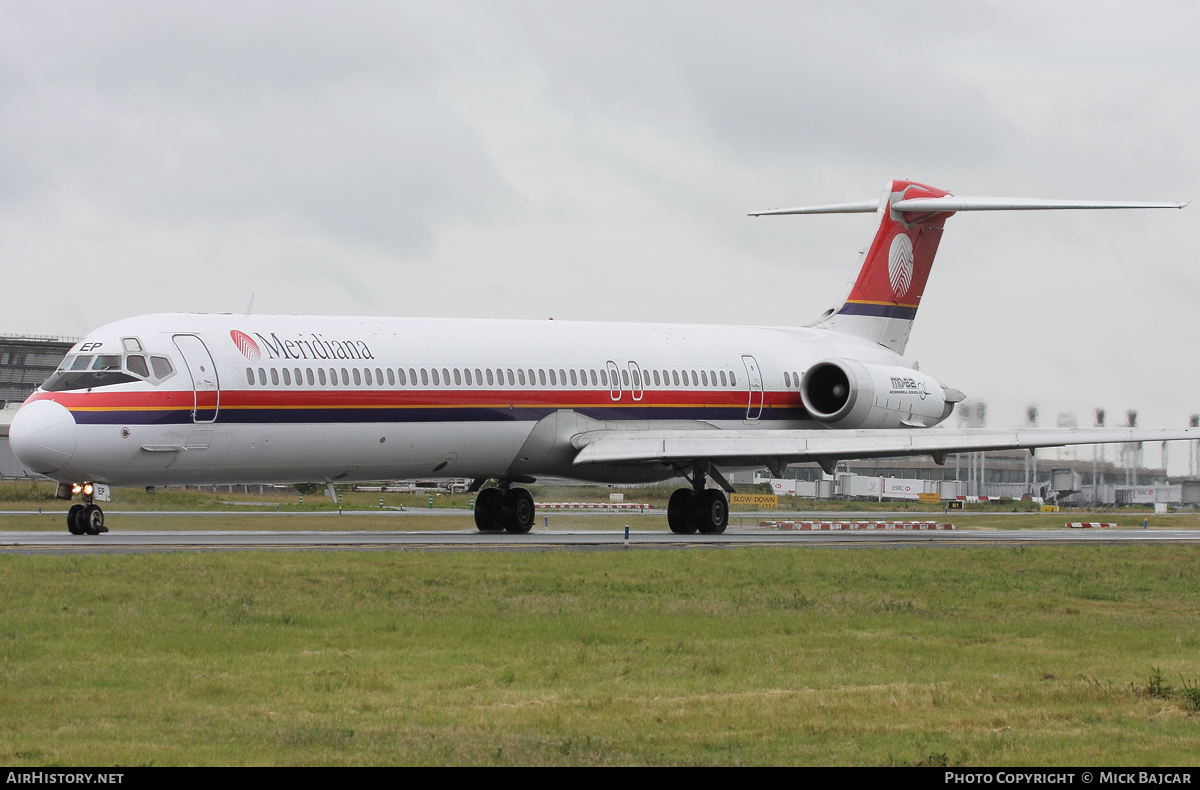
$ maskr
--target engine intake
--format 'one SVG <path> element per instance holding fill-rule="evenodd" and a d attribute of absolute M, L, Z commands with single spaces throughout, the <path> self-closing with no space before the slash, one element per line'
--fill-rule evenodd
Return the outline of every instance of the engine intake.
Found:
<path fill-rule="evenodd" d="M 831 427 L 847 429 L 862 428 L 930 427 L 947 418 L 953 410 L 953 404 L 964 397 L 961 392 L 946 388 L 935 380 L 917 371 L 897 366 L 886 366 L 843 359 L 827 359 L 813 365 L 803 375 L 800 388 L 803 402 L 811 417 Z"/>

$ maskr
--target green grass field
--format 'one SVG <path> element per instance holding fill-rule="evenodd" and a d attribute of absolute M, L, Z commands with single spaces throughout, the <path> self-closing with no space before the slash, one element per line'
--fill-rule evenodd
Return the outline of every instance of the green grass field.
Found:
<path fill-rule="evenodd" d="M 272 552 L 0 557 L 0 762 L 12 764 L 349 764 L 380 763 L 543 764 L 1194 764 L 1200 761 L 1200 723 L 1193 680 L 1200 675 L 1200 548 L 1186 546 L 1068 547 L 885 550 L 773 549 L 511 553 L 405 552 Z"/>

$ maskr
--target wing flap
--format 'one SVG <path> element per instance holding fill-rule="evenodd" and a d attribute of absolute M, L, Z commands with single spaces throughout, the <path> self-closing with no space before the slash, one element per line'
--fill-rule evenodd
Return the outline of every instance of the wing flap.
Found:
<path fill-rule="evenodd" d="M 572 442 L 582 448 L 574 460 L 575 465 L 608 463 L 665 462 L 704 459 L 743 460 L 751 462 L 764 457 L 785 459 L 789 462 L 814 461 L 821 458 L 847 459 L 959 452 L 1023 449 L 1076 445 L 1200 439 L 1200 429 L 1083 428 L 1079 429 L 1022 429 L 1000 430 L 979 429 L 893 430 L 687 430 L 595 431 L 577 435 Z"/>

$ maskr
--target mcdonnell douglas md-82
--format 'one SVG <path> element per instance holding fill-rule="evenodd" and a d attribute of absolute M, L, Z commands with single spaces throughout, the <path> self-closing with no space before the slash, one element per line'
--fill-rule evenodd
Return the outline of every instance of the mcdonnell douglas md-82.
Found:
<path fill-rule="evenodd" d="M 768 467 L 777 477 L 788 464 L 814 462 L 830 473 L 838 460 L 928 454 L 940 465 L 951 452 L 1199 438 L 1188 429 L 937 429 L 965 396 L 903 355 L 947 218 L 960 211 L 1063 209 L 1182 208 L 1185 204 L 958 197 L 912 181 L 892 181 L 877 201 L 758 212 L 772 214 L 875 212 L 877 227 L 842 300 L 807 327 L 774 327 L 550 321 L 192 314 L 148 314 L 103 326 L 72 348 L 60 367 L 22 406 L 10 426 L 11 448 L 26 467 L 60 482 L 60 497 L 82 497 L 68 512 L 68 528 L 75 534 L 106 532 L 93 487 L 323 482 L 441 477 L 473 478 L 476 525 L 483 532 L 526 533 L 534 522 L 534 502 L 523 485 L 545 476 L 609 483 L 655 482 L 682 477 L 692 484 L 669 497 L 668 524 L 674 533 L 721 533 L 727 527 L 729 470 Z"/>

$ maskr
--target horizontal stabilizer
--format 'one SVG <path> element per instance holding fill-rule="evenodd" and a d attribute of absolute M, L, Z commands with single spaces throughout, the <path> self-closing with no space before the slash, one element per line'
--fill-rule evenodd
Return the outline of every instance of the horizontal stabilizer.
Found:
<path fill-rule="evenodd" d="M 1028 449 L 1074 445 L 1200 439 L 1200 429 L 1094 428 L 1060 429 L 1029 428 L 1004 430 L 983 429 L 869 430 L 691 430 L 669 429 L 595 431 L 578 434 L 571 442 L 580 449 L 574 464 L 658 462 L 687 462 L 704 459 L 735 466 L 753 465 L 761 458 L 779 459 L 785 463 L 813 462 L 823 458 L 848 459 L 940 454 L 944 453 Z"/>
<path fill-rule="evenodd" d="M 867 201 L 819 206 L 781 209 L 779 208 L 750 213 L 748 216 L 782 215 L 791 214 L 818 214 L 841 213 L 870 213 L 878 210 L 881 202 L 877 199 Z"/>
<path fill-rule="evenodd" d="M 943 197 L 904 199 L 891 204 L 894 210 L 909 212 L 934 213 L 968 211 L 1023 210 L 1103 209 L 1184 208 L 1188 202 L 1125 202 L 1103 201 L 1051 200 L 1031 198 L 979 197 L 961 197 L 948 195 Z"/>

